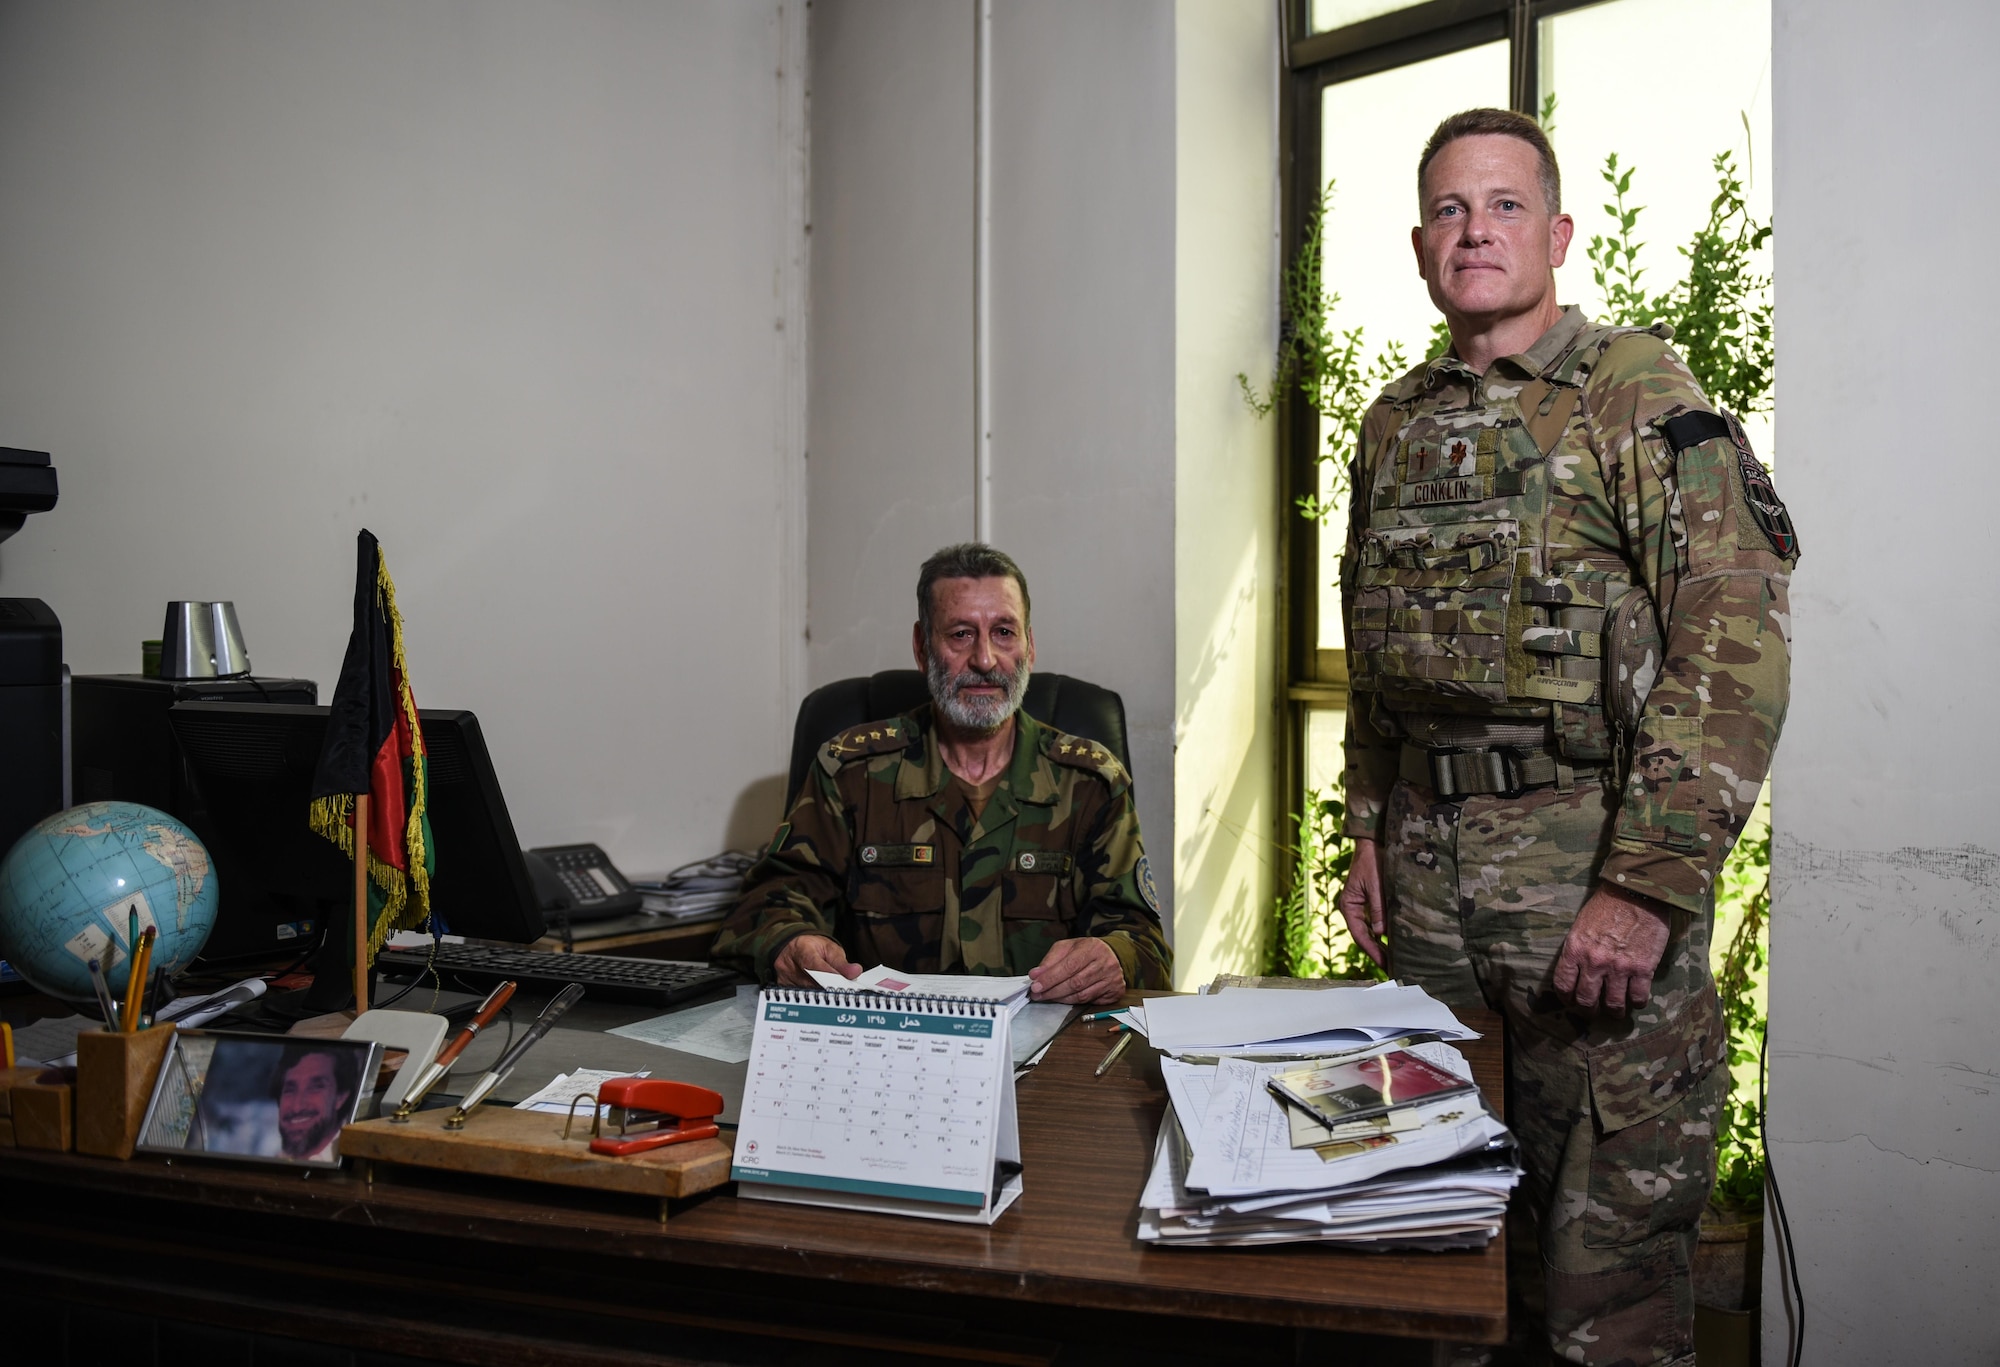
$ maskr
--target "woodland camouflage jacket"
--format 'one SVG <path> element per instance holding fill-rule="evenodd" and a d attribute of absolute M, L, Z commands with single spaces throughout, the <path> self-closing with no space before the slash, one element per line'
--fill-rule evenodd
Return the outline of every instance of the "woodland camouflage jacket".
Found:
<path fill-rule="evenodd" d="M 1170 987 L 1171 953 L 1163 938 L 1128 775 L 1102 746 L 1058 732 L 1018 712 L 1014 759 L 978 817 L 940 755 L 928 704 L 903 717 L 855 728 L 824 745 L 771 844 L 745 877 L 743 896 L 712 948 L 713 959 L 770 983 L 776 954 L 786 941 L 806 932 L 835 937 L 854 961 L 909 971 L 1025 975 L 1059 939 L 1098 935 L 1116 952 L 1129 987 Z"/>
<path fill-rule="evenodd" d="M 1384 392 L 1366 414 L 1356 457 L 1341 584 L 1352 682 L 1346 746 L 1347 835 L 1377 837 L 1390 787 L 1398 780 L 1403 716 L 1418 713 L 1549 721 L 1554 750 L 1579 766 L 1613 764 L 1625 791 L 1600 878 L 1698 913 L 1761 788 L 1787 705 L 1789 672 L 1789 575 L 1798 553 L 1789 518 L 1734 420 L 1720 417 L 1661 334 L 1598 328 L 1573 307 L 1527 353 L 1495 361 L 1483 377 L 1450 355 L 1418 366 Z M 1646 610 L 1632 615 L 1648 649 L 1616 659 L 1609 631 L 1570 629 L 1612 625 L 1618 595 Z M 1618 692 L 1633 713 L 1619 724 Z"/>

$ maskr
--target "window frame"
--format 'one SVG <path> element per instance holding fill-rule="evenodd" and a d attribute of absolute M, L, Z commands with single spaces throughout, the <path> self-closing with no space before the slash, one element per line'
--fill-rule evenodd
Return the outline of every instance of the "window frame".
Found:
<path fill-rule="evenodd" d="M 1285 35 L 1280 124 L 1282 247 L 1284 261 L 1294 260 L 1324 176 L 1321 141 L 1323 91 L 1329 86 L 1501 40 L 1509 43 L 1509 100 L 1511 109 L 1533 116 L 1539 105 L 1539 21 L 1612 0 L 1432 0 L 1317 34 L 1310 29 L 1311 0 L 1283 0 Z M 1298 514 L 1297 499 L 1319 492 L 1320 416 L 1295 393 L 1281 396 L 1279 537 L 1280 707 L 1286 721 L 1282 762 L 1278 764 L 1277 841 L 1286 850 L 1297 841 L 1296 815 L 1304 800 L 1310 712 L 1347 706 L 1349 676 L 1345 651 L 1318 648 L 1320 594 L 1333 588 L 1319 582 L 1320 536 L 1344 534 L 1344 528 L 1308 522 Z M 1281 891 L 1290 891 L 1296 860 L 1281 860 Z"/>

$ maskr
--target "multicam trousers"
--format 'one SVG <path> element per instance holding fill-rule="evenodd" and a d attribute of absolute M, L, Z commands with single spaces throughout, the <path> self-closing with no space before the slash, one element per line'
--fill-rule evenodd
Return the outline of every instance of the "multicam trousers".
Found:
<path fill-rule="evenodd" d="M 1714 1132 L 1727 1086 L 1721 1017 L 1708 967 L 1712 915 L 1673 914 L 1669 944 L 1646 1007 L 1614 1015 L 1567 1008 L 1552 990 L 1554 963 L 1603 859 L 1619 804 L 1615 783 L 1579 773 L 1571 794 L 1544 787 L 1515 797 L 1473 796 L 1447 802 L 1423 787 L 1401 782 L 1392 791 L 1379 847 L 1393 972 L 1453 1006 L 1484 1006 L 1503 1014 L 1508 1028 L 1508 1119 L 1521 1145 L 1539 1228 L 1548 1337 L 1558 1360 L 1608 1367 L 1694 1361 L 1690 1270 L 1698 1222 L 1714 1180 Z"/>

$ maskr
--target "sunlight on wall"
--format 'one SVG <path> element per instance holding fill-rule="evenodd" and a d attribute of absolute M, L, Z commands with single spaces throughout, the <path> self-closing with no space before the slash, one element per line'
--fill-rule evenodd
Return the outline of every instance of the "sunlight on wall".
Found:
<path fill-rule="evenodd" d="M 1200 651 L 1188 668 L 1189 632 L 1181 633 L 1183 666 L 1176 731 L 1176 982 L 1185 988 L 1209 981 L 1217 971 L 1253 971 L 1269 928 L 1272 882 L 1276 858 L 1269 813 L 1271 774 L 1268 754 L 1271 710 L 1266 672 L 1260 669 L 1260 639 L 1268 612 L 1258 581 L 1267 539 L 1258 535 L 1245 548 L 1221 595 L 1207 595 L 1216 605 L 1214 618 L 1195 635 Z"/>
<path fill-rule="evenodd" d="M 1176 986 L 1191 987 L 1222 971 L 1255 970 L 1265 950 L 1274 896 L 1275 616 L 1276 549 L 1271 525 L 1277 501 L 1276 422 L 1255 417 L 1235 390 L 1234 375 L 1268 367 L 1277 327 L 1274 286 L 1277 267 L 1275 5 L 1250 9 L 1234 0 L 1180 0 L 1177 10 L 1177 83 L 1174 845 L 1150 853 L 1160 877 L 1173 877 Z"/>

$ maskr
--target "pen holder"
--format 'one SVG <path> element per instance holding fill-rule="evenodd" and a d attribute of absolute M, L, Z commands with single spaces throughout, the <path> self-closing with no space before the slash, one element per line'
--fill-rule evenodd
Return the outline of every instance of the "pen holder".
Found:
<path fill-rule="evenodd" d="M 52 1080 L 69 1074 L 39 1067 L 0 1068 L 0 1140 L 19 1148 L 67 1151 L 73 1146 L 72 1115 L 73 1087 L 69 1081 Z"/>
<path fill-rule="evenodd" d="M 80 1153 L 126 1160 L 132 1156 L 145 1111 L 175 1027 L 170 1025 L 129 1033 L 86 1031 L 77 1036 L 77 1064 L 75 1146 Z"/>

